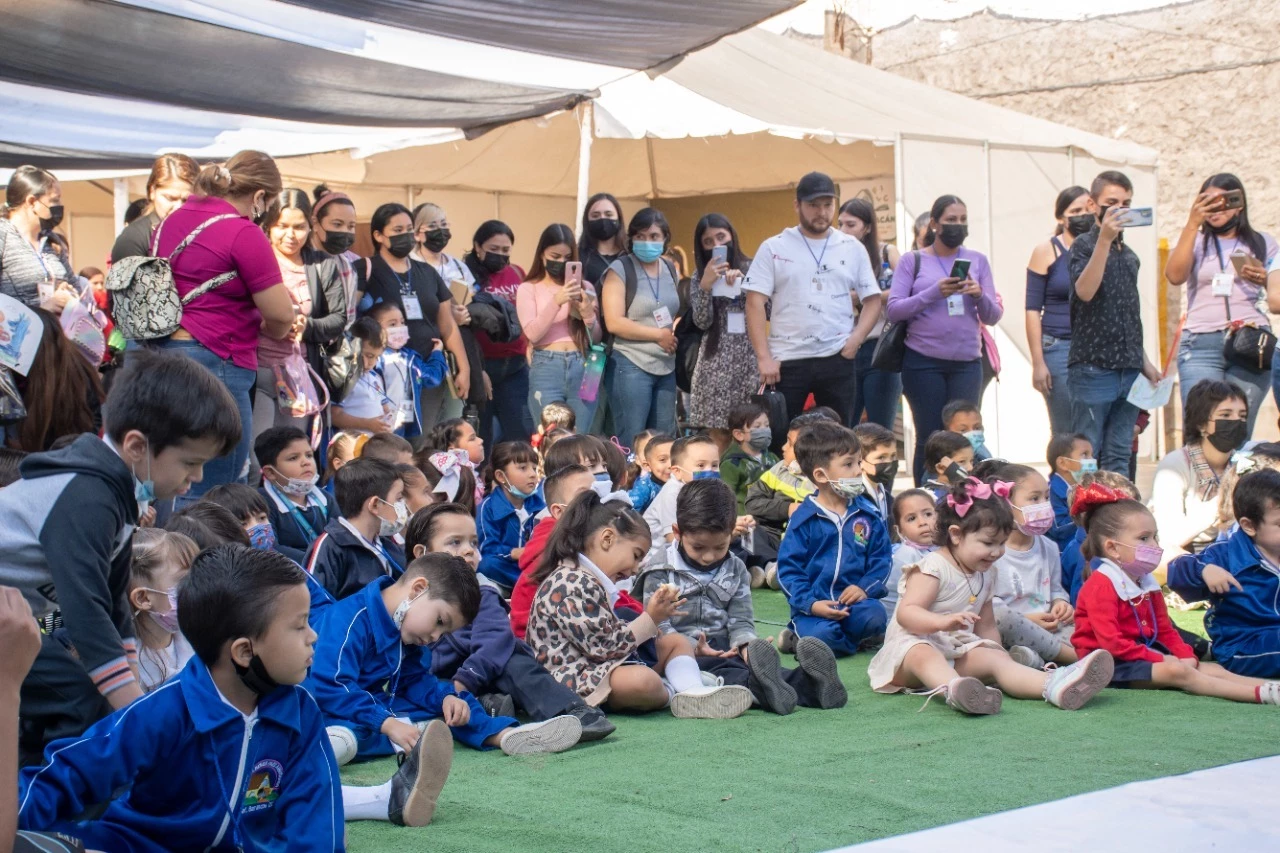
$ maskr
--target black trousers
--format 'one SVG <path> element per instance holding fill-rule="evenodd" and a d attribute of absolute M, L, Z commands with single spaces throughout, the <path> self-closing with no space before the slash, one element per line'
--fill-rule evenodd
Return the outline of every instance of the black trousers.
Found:
<path fill-rule="evenodd" d="M 744 660 L 740 657 L 725 658 L 709 656 L 697 656 L 696 660 L 701 670 L 723 679 L 725 684 L 747 687 L 755 696 L 754 681 L 751 677 L 749 668 Z M 799 705 L 803 707 L 819 707 L 817 691 L 811 679 L 800 669 L 789 669 L 782 667 L 781 672 L 784 681 L 796 691 Z"/>
<path fill-rule="evenodd" d="M 88 727 L 113 712 L 110 704 L 98 691 L 83 665 L 65 644 L 52 635 L 44 634 L 40 651 L 31 669 L 21 685 L 20 704 L 19 758 L 22 766 L 42 764 L 45 745 L 57 739 L 80 736 Z"/>
<path fill-rule="evenodd" d="M 573 708 L 585 705 L 584 701 L 574 692 L 561 684 L 539 663 L 525 644 L 517 641 L 513 654 L 493 685 L 497 691 L 511 696 L 519 710 L 537 723 L 565 713 Z"/>
<path fill-rule="evenodd" d="M 830 407 L 838 413 L 842 420 L 847 426 L 856 394 L 856 368 L 854 359 L 846 359 L 838 353 L 826 357 L 799 359 L 781 362 L 780 378 L 776 388 L 786 399 L 788 418 L 794 418 L 802 413 L 807 396 L 813 393 L 816 405 Z M 773 451 L 780 454 L 781 443 Z M 785 441 L 785 428 L 781 433 Z M 775 428 L 775 438 L 780 432 Z"/>

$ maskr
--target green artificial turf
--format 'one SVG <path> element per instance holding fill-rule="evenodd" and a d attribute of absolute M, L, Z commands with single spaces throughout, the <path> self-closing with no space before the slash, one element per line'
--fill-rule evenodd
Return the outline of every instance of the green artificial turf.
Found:
<path fill-rule="evenodd" d="M 840 672 L 851 693 L 847 707 L 833 712 L 801 709 L 784 718 L 756 710 L 731 721 L 676 720 L 664 712 L 640 717 L 613 716 L 619 730 L 607 740 L 552 756 L 511 757 L 456 747 L 453 771 L 431 827 L 410 829 L 369 822 L 349 823 L 349 849 L 360 851 L 659 851 L 820 851 L 1126 783 L 1280 753 L 1280 710 L 1173 693 L 1108 690 L 1079 712 L 1063 712 L 1042 702 L 1007 699 L 999 716 L 966 718 L 936 699 L 920 714 L 921 697 L 873 695 L 866 678 L 867 654 L 840 661 Z M 760 590 L 755 596 L 761 636 L 773 635 L 787 614 L 781 593 Z M 344 768 L 343 780 L 351 785 L 385 782 L 396 765 L 387 759 Z M 1201 611 L 1174 614 L 1182 627 L 1197 627 Z"/>

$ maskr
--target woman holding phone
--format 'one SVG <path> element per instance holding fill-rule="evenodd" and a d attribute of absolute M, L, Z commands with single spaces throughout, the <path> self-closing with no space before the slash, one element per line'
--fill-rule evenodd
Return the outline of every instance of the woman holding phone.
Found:
<path fill-rule="evenodd" d="M 993 283 L 990 265 L 984 254 L 962 247 L 968 235 L 967 206 L 957 195 L 943 195 L 934 202 L 923 247 L 903 257 L 896 268 L 886 308 L 888 321 L 908 323 L 902 373 L 903 389 L 912 411 L 916 439 L 912 462 L 916 484 L 924 482 L 924 446 L 930 434 L 942 428 L 942 409 L 952 400 L 968 400 L 980 405 L 982 375 L 980 326 L 997 324 L 1003 313 Z"/>
<path fill-rule="evenodd" d="M 1277 242 L 1271 235 L 1255 231 L 1249 222 L 1247 200 L 1242 182 L 1233 174 L 1220 173 L 1206 179 L 1192 205 L 1177 244 L 1167 261 L 1165 277 L 1172 286 L 1187 285 L 1187 310 L 1177 357 L 1180 389 L 1184 407 L 1191 388 L 1204 379 L 1232 382 L 1245 391 L 1248 405 L 1250 435 L 1273 374 L 1269 367 L 1228 360 L 1223 351 L 1232 323 L 1241 323 L 1261 329 L 1270 329 L 1267 311 L 1267 266 L 1277 255 Z"/>
<path fill-rule="evenodd" d="M 552 402 L 566 403 L 574 412 L 578 429 L 586 431 L 594 415 L 599 397 L 585 402 L 580 395 L 585 367 L 592 346 L 602 339 L 595 288 L 584 280 L 572 229 L 566 224 L 551 224 L 542 232 L 534 256 L 534 261 L 517 294 L 517 309 L 521 325 L 531 346 L 527 406 L 532 423 L 540 423 L 542 408 Z"/>

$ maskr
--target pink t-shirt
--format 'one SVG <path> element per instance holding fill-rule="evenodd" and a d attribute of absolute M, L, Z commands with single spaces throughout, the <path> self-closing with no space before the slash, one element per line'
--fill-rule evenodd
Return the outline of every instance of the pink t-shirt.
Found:
<path fill-rule="evenodd" d="M 183 296 L 205 282 L 229 271 L 236 271 L 239 275 L 184 306 L 182 326 L 194 339 L 221 358 L 229 359 L 239 367 L 256 370 L 258 340 L 261 317 L 252 296 L 282 282 L 282 276 L 275 254 L 262 230 L 224 199 L 193 196 L 163 222 L 159 231 L 158 254 L 167 257 L 185 237 L 206 220 L 222 214 L 234 214 L 237 218 L 216 223 L 203 232 L 178 257 L 174 265 L 174 276 L 178 295 Z"/>
<path fill-rule="evenodd" d="M 294 306 L 295 315 L 310 317 L 312 312 L 312 304 L 305 266 L 295 265 L 288 261 L 280 260 L 280 269 L 284 284 Z M 260 367 L 269 367 L 283 362 L 285 358 L 301 350 L 300 343 L 290 336 L 282 340 L 272 339 L 259 332 L 257 355 Z"/>
<path fill-rule="evenodd" d="M 563 342 L 574 342 L 568 321 L 569 317 L 570 303 L 557 306 L 554 297 L 562 285 L 530 282 L 520 284 L 516 299 L 517 313 L 524 333 L 535 349 Z M 596 293 L 590 282 L 583 282 L 583 288 L 594 297 Z M 592 323 L 588 322 L 589 330 Z"/>

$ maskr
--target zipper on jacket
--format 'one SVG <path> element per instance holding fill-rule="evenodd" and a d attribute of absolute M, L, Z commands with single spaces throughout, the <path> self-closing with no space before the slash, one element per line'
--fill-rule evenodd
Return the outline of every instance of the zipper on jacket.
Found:
<path fill-rule="evenodd" d="M 250 721 L 246 720 L 238 767 L 234 787 L 227 803 L 227 812 L 217 835 L 213 842 L 208 849 L 216 848 L 224 839 L 226 831 L 234 816 L 239 810 L 239 803 L 240 791 L 243 784 L 246 763 L 253 730 L 257 719 Z"/>

